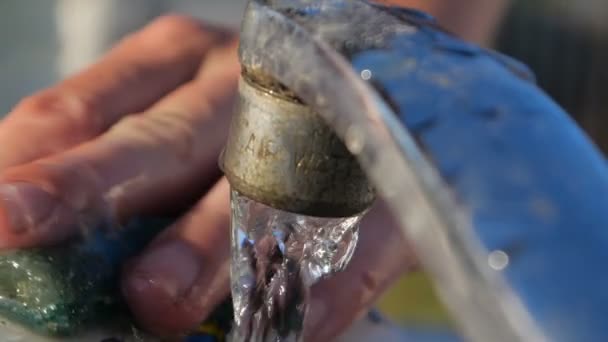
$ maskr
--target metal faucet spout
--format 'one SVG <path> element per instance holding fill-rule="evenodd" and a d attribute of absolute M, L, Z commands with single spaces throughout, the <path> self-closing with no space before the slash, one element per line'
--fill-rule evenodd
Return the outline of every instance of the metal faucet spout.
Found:
<path fill-rule="evenodd" d="M 222 157 L 222 166 L 233 188 L 249 198 L 281 210 L 317 217 L 347 217 L 357 215 L 369 207 L 375 198 L 374 191 L 355 158 L 319 115 L 277 85 L 268 85 L 251 74 L 244 74 L 239 85 L 240 95 L 239 105 L 231 124 L 231 133 Z"/>

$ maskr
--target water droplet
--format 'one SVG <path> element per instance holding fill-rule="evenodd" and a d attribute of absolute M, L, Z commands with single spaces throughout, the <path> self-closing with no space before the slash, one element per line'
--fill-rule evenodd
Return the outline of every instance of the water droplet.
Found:
<path fill-rule="evenodd" d="M 498 250 L 491 252 L 488 257 L 488 263 L 491 268 L 498 271 L 504 270 L 508 265 L 509 263 L 509 258 L 508 254 L 501 250 Z"/>
<path fill-rule="evenodd" d="M 345 136 L 345 142 L 346 146 L 352 154 L 356 155 L 362 152 L 364 147 L 365 139 L 362 131 L 357 125 L 351 125 L 347 130 Z"/>
<path fill-rule="evenodd" d="M 367 69 L 363 69 L 360 74 L 362 79 L 368 81 L 366 80 L 370 80 L 372 78 L 372 74 L 371 70 Z"/>

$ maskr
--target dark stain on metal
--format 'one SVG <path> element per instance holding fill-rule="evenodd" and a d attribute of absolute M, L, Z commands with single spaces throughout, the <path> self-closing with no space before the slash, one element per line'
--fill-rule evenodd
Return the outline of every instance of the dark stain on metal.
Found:
<path fill-rule="evenodd" d="M 246 72 L 241 81 L 241 96 L 240 105 L 233 119 L 227 145 L 223 156 L 222 167 L 234 189 L 255 200 L 278 209 L 319 217 L 345 217 L 357 214 L 367 209 L 375 199 L 375 193 L 355 158 L 320 116 L 301 103 L 289 90 L 270 78 L 258 73 L 250 74 Z"/>

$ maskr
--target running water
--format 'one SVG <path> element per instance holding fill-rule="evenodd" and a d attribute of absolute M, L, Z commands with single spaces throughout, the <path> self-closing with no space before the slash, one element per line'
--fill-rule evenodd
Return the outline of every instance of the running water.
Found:
<path fill-rule="evenodd" d="M 359 223 L 363 215 L 346 218 L 321 218 L 300 215 L 275 209 L 262 204 L 233 191 L 231 200 L 232 212 L 231 232 L 232 236 L 231 288 L 234 305 L 235 323 L 231 338 L 236 342 L 289 342 L 301 340 L 308 300 L 309 287 L 320 279 L 343 269 L 349 261 L 357 243 Z"/>

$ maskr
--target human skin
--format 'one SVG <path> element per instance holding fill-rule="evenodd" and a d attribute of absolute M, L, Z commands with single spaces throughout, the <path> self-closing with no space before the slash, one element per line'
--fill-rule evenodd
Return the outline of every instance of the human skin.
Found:
<path fill-rule="evenodd" d="M 392 5 L 408 7 L 420 9 L 434 15 L 442 26 L 466 40 L 474 42 L 483 45 L 489 45 L 509 3 L 509 0 L 459 0 L 455 1 L 445 0 L 381 0 L 376 2 Z"/>
<path fill-rule="evenodd" d="M 160 335 L 172 335 L 191 329 L 229 294 L 229 185 L 217 167 L 217 158 L 224 143 L 236 94 L 236 86 L 240 69 L 236 55 L 237 38 L 235 34 L 183 16 L 169 15 L 157 19 L 141 30 L 125 38 L 96 63 L 83 71 L 49 88 L 22 100 L 0 124 L 0 249 L 18 248 L 56 244 L 76 233 L 84 214 L 90 220 L 108 218 L 121 222 L 135 216 L 153 213 L 184 213 L 180 220 L 157 237 L 142 254 L 125 264 L 122 280 L 122 288 L 132 310 L 143 327 Z M 324 341 L 333 338 L 370 307 L 378 297 L 399 277 L 415 267 L 416 259 L 384 205 L 380 201 L 367 216 L 362 224 L 359 246 L 351 263 L 345 271 L 313 287 L 307 341 Z M 454 2 L 428 8 L 439 14 Z M 432 2 L 399 1 L 400 4 L 429 6 Z M 454 29 L 467 34 L 474 31 L 454 24 Z"/>

